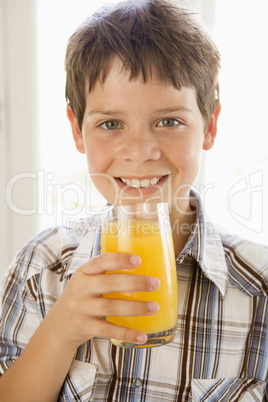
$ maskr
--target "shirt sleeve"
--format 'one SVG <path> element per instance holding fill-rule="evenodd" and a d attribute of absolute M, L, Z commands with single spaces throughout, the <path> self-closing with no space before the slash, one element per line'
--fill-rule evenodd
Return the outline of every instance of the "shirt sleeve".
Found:
<path fill-rule="evenodd" d="M 4 373 L 22 353 L 40 323 L 40 317 L 39 310 L 30 290 L 34 282 L 37 287 L 38 275 L 32 277 L 27 280 L 28 270 L 30 265 L 29 260 L 26 256 L 26 251 L 24 250 L 16 258 L 7 271 L 0 285 L 0 376 Z"/>

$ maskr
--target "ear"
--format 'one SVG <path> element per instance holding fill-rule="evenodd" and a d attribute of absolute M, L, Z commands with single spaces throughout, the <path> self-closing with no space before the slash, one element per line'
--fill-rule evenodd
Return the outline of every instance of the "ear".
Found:
<path fill-rule="evenodd" d="M 71 125 L 72 132 L 73 136 L 76 146 L 77 150 L 82 153 L 85 153 L 85 148 L 84 143 L 83 136 L 80 129 L 76 118 L 70 106 L 68 104 L 67 106 L 67 110 L 66 108 L 67 116 Z"/>
<path fill-rule="evenodd" d="M 214 111 L 209 120 L 206 131 L 204 135 L 203 148 L 203 150 L 210 150 L 214 145 L 217 133 L 217 127 L 218 119 L 221 109 L 221 105 L 222 104 L 218 103 L 215 108 Z"/>

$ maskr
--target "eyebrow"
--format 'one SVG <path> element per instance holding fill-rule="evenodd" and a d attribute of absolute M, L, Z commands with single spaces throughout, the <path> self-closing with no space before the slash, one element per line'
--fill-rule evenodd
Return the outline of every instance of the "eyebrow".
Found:
<path fill-rule="evenodd" d="M 176 106 L 172 107 L 169 107 L 161 109 L 158 109 L 154 112 L 157 113 L 164 114 L 168 113 L 181 112 L 188 112 L 193 113 L 193 111 L 192 110 L 182 106 Z"/>
<path fill-rule="evenodd" d="M 188 112 L 193 113 L 193 111 L 192 110 L 185 107 L 175 106 L 173 107 L 169 107 L 160 109 L 156 109 L 153 113 L 154 114 L 167 114 L 177 112 Z M 95 115 L 96 114 L 114 116 L 120 114 L 125 114 L 121 112 L 123 111 L 112 110 L 94 109 L 92 109 L 86 114 L 89 116 Z"/>
<path fill-rule="evenodd" d="M 123 113 L 115 110 L 107 110 L 97 109 L 93 109 L 91 110 L 86 114 L 89 116 L 97 114 L 104 115 L 111 115 L 109 116 L 117 115 L 119 113 Z"/>

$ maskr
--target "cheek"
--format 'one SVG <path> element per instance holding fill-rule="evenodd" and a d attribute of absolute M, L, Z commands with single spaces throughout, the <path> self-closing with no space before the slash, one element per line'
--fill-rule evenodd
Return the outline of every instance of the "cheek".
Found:
<path fill-rule="evenodd" d="M 90 144 L 86 144 L 86 153 L 88 169 L 90 173 L 105 173 L 109 165 L 109 153 L 106 152 L 105 153 L 103 149 L 96 144 L 94 144 L 88 143 Z"/>
<path fill-rule="evenodd" d="M 106 174 L 107 173 L 93 172 L 90 176 L 93 184 L 100 193 L 110 204 L 114 204 L 118 199 L 119 194 L 118 192 L 118 188 L 116 184 L 116 183 L 111 176 Z"/>
<path fill-rule="evenodd" d="M 193 142 L 186 142 L 176 146 L 172 147 L 172 152 L 170 152 L 170 159 L 177 168 L 179 170 L 187 172 L 190 172 L 197 169 L 199 165 L 200 161 L 201 148 L 200 144 Z"/>

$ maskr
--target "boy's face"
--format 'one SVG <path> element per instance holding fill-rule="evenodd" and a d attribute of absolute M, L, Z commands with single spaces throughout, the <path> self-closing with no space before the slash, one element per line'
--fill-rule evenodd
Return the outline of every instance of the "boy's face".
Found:
<path fill-rule="evenodd" d="M 92 179 L 96 187 L 109 203 L 130 203 L 143 200 L 149 202 L 169 202 L 173 220 L 182 213 L 189 211 L 189 190 L 197 175 L 199 168 L 201 149 L 210 149 L 213 145 L 216 133 L 216 123 L 217 117 L 213 115 L 204 134 L 204 122 L 196 101 L 196 93 L 194 89 L 183 87 L 180 91 L 169 84 L 164 84 L 153 78 L 144 84 L 142 78 L 130 81 L 128 71 L 121 71 L 122 63 L 116 58 L 112 64 L 109 74 L 103 84 L 97 83 L 92 92 L 86 96 L 86 107 L 81 132 L 78 127 L 77 122 L 69 108 L 68 115 L 70 120 L 76 145 L 78 150 L 86 153 L 89 171 L 92 175 Z"/>

